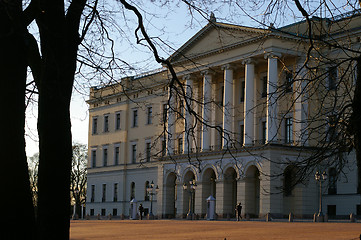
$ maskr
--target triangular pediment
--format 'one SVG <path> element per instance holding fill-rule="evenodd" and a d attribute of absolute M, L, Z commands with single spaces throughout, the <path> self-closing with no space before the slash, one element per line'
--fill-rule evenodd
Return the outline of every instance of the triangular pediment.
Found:
<path fill-rule="evenodd" d="M 227 24 L 221 23 L 209 23 L 174 53 L 169 59 L 173 63 L 185 60 L 190 60 L 211 54 L 215 54 L 233 48 L 237 46 L 245 43 L 254 39 L 258 39 L 263 36 L 269 32 L 268 30 L 253 28 Z"/>

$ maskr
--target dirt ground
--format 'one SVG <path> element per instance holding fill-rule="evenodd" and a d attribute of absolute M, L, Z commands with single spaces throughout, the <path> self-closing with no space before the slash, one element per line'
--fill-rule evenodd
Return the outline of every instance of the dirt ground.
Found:
<path fill-rule="evenodd" d="M 239 222 L 233 221 L 198 221 L 176 220 L 113 220 L 109 221 L 99 220 L 78 220 L 71 222 L 70 235 L 70 240 L 86 240 L 90 239 L 94 240 L 99 239 L 109 240 L 120 239 L 145 239 L 150 240 L 167 239 L 176 240 L 195 239 L 200 240 L 202 239 L 233 240 L 239 239 L 244 240 L 270 240 L 275 239 L 279 240 L 286 239 L 302 239 L 353 240 L 360 239 L 361 229 L 361 223 L 329 223 L 295 222 L 291 223 L 287 222 L 266 222 L 244 221 Z"/>

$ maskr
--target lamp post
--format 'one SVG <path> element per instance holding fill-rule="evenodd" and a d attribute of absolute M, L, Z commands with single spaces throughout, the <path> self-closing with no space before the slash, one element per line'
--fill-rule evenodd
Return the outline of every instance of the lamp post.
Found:
<path fill-rule="evenodd" d="M 191 220 L 193 216 L 192 208 L 194 199 L 194 193 L 197 186 L 195 180 L 195 179 L 189 181 L 189 185 L 186 183 L 183 184 L 183 189 L 189 193 L 189 210 L 187 215 L 187 219 Z"/>
<path fill-rule="evenodd" d="M 150 203 L 151 203 L 150 211 L 148 215 L 149 220 L 150 219 L 154 219 L 153 208 L 153 196 L 157 194 L 159 190 L 158 184 L 155 189 L 154 186 L 154 182 L 152 181 L 150 185 L 151 186 L 147 188 L 147 191 L 148 193 L 151 197 Z"/>
<path fill-rule="evenodd" d="M 315 175 L 315 180 L 319 182 L 320 187 L 319 194 L 319 207 L 318 220 L 319 222 L 323 222 L 324 221 L 324 217 L 322 211 L 322 181 L 325 181 L 327 179 L 327 175 L 325 171 L 321 174 L 318 170 Z"/>

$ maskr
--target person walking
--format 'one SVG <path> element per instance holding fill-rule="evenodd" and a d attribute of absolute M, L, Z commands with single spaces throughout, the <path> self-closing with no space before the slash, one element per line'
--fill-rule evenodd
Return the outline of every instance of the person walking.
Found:
<path fill-rule="evenodd" d="M 142 205 L 143 204 L 140 204 L 138 210 L 139 210 L 140 220 L 142 220 L 143 213 L 144 209 Z"/>
<path fill-rule="evenodd" d="M 243 218 L 241 216 L 242 206 L 240 201 L 239 204 L 236 205 L 236 210 L 235 208 L 237 216 L 237 221 L 241 221 L 239 220 Z"/>

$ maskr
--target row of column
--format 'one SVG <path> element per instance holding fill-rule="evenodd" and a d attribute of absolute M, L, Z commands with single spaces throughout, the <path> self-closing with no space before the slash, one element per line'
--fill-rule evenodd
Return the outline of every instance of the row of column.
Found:
<path fill-rule="evenodd" d="M 268 61 L 267 79 L 266 124 L 266 143 L 270 143 L 277 142 L 278 119 L 277 112 L 277 85 L 279 73 L 278 72 L 278 62 L 279 54 L 269 53 L 264 56 Z M 250 146 L 254 144 L 255 136 L 255 116 L 256 112 L 255 85 L 255 60 L 250 58 L 243 61 L 245 68 L 245 85 L 244 108 L 244 137 L 243 142 L 245 146 Z M 233 94 L 235 84 L 233 76 L 233 70 L 232 65 L 228 64 L 221 67 L 224 72 L 223 117 L 223 129 L 222 144 L 223 148 L 227 147 L 229 140 L 233 136 L 232 132 L 234 99 Z M 209 151 L 211 147 L 211 126 L 215 127 L 212 121 L 212 80 L 214 72 L 210 70 L 206 70 L 201 72 L 203 76 L 203 88 L 202 111 L 202 118 L 203 122 L 202 127 L 201 147 L 202 151 Z M 188 106 L 193 110 L 195 97 L 192 91 L 194 85 L 193 80 L 190 76 L 185 76 L 185 90 L 187 98 L 185 104 L 185 135 L 183 139 L 183 152 L 187 153 L 192 146 L 193 136 L 191 133 L 192 120 L 193 118 L 188 110 Z M 305 107 L 303 92 L 303 81 L 295 81 L 295 107 L 294 122 L 303 124 L 295 124 L 295 130 L 299 130 L 303 128 L 305 122 L 307 110 Z M 174 111 L 169 108 L 168 115 L 168 153 L 173 154 L 174 145 L 175 123 Z M 168 97 L 170 97 L 169 103 L 173 106 L 176 104 L 174 95 L 170 87 Z M 305 141 L 305 135 L 301 136 L 296 134 L 296 141 Z"/>

